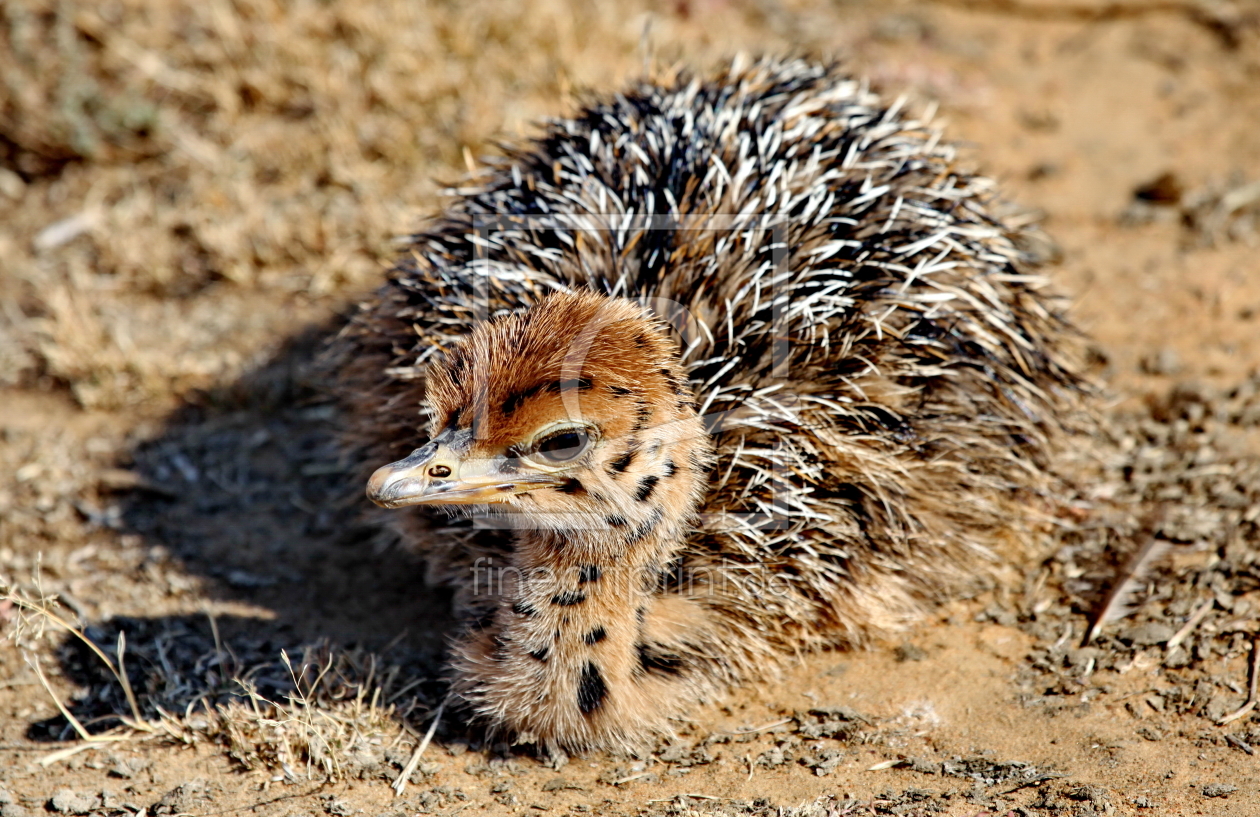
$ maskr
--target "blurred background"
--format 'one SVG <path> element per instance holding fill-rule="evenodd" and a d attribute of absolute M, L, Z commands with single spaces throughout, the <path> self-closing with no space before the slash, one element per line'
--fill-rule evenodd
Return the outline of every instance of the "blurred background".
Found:
<path fill-rule="evenodd" d="M 394 250 L 389 242 L 441 204 L 437 195 L 499 138 L 517 138 L 541 117 L 565 113 L 583 91 L 612 89 L 650 64 L 702 67 L 736 52 L 802 53 L 839 58 L 892 94 L 939 106 L 952 137 L 975 147 L 968 158 L 1001 180 L 1006 194 L 1040 213 L 1067 253 L 1063 287 L 1077 291 L 1134 272 L 1143 284 L 1105 297 L 1123 304 L 1115 313 L 1085 306 L 1083 317 L 1131 368 L 1129 343 L 1148 338 L 1139 329 L 1205 307 L 1205 299 L 1142 299 L 1152 280 L 1173 274 L 1214 290 L 1230 264 L 1211 254 L 1195 257 L 1193 277 L 1166 262 L 1199 239 L 1162 226 L 1156 239 L 1140 232 L 1147 221 L 1175 222 L 1188 209 L 1197 226 L 1230 232 L 1202 213 L 1201 195 L 1220 195 L 1258 177 L 1256 3 L 1137 3 L 980 0 L 802 3 L 683 0 L 670 3 L 458 2 L 269 2 L 250 0 L 5 1 L 0 15 L 0 385 L 65 391 L 78 408 L 156 407 L 239 373 L 266 356 L 280 338 L 370 288 Z M 1159 336 L 1165 361 L 1239 356 L 1245 332 L 1222 326 L 1210 343 Z M 1155 207 L 1134 215 L 1115 233 L 1135 195 Z M 1098 325 L 1114 314 L 1126 317 L 1126 331 Z"/>

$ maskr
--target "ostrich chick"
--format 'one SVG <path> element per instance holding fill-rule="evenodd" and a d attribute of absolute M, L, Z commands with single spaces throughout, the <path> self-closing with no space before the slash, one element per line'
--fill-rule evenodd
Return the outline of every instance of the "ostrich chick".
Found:
<path fill-rule="evenodd" d="M 1036 231 L 1009 219 L 987 180 L 960 169 L 940 131 L 885 104 L 863 83 L 808 61 L 733 62 L 710 77 L 675 76 L 640 84 L 551 124 L 461 191 L 445 212 L 414 237 L 384 286 L 346 326 L 333 350 L 356 458 L 375 469 L 368 491 L 404 541 L 425 556 L 431 582 L 451 588 L 463 630 L 453 639 L 452 687 L 474 716 L 510 736 L 556 749 L 633 748 L 708 694 L 771 674 L 784 657 L 812 647 L 854 645 L 903 628 L 986 569 L 1036 545 L 1070 489 L 1058 476 L 1057 457 L 1084 404 L 1075 337 L 1038 270 Z"/>
<path fill-rule="evenodd" d="M 509 728 L 524 740 L 563 735 L 571 745 L 611 744 L 643 728 L 643 714 L 657 709 L 660 699 L 675 697 L 682 654 L 721 650 L 702 605 L 685 598 L 654 596 L 662 565 L 670 564 L 687 539 L 704 486 L 710 446 L 673 344 L 659 323 L 629 301 L 584 293 L 552 295 L 525 313 L 480 325 L 428 372 L 428 399 L 439 434 L 410 457 L 379 469 L 369 482 L 368 495 L 381 506 L 500 504 L 518 528 L 506 575 L 515 580 L 500 598 L 491 623 L 463 643 L 458 660 L 458 691 L 482 715 Z M 487 576 L 487 589 L 501 589 Z"/>

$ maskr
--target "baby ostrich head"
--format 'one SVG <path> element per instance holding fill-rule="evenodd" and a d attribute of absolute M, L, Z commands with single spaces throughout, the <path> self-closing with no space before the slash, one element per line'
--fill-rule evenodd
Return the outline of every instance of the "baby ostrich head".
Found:
<path fill-rule="evenodd" d="M 482 323 L 427 371 L 427 394 L 435 435 L 406 459 L 380 468 L 370 479 L 367 496 L 381 506 L 436 505 L 452 510 L 476 506 L 501 511 L 519 527 L 563 533 L 566 541 L 621 549 L 628 543 L 679 535 L 695 508 L 710 447 L 679 362 L 676 346 L 660 322 L 629 301 L 588 293 L 552 294 L 527 311 Z"/>
<path fill-rule="evenodd" d="M 369 481 L 368 496 L 382 506 L 433 505 L 449 509 L 500 509 L 517 529 L 504 584 L 474 606 L 486 608 L 454 648 L 454 689 L 479 717 L 512 730 L 520 740 L 576 746 L 629 744 L 684 674 L 682 623 L 704 619 L 656 593 L 673 557 L 683 545 L 704 486 L 711 448 L 674 345 L 663 324 L 629 301 L 587 293 L 551 295 L 527 311 L 480 324 L 427 371 L 427 394 L 435 435 L 407 458 L 379 469 Z M 474 573 L 469 589 L 476 595 L 480 586 Z"/>

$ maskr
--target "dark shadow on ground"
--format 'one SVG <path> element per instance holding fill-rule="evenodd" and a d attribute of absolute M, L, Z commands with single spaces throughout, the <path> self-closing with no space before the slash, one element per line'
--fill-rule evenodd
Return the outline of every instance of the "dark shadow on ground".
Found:
<path fill-rule="evenodd" d="M 304 654 L 318 658 L 321 649 L 368 651 L 399 669 L 400 678 L 426 679 L 412 690 L 426 709 L 442 695 L 441 660 L 450 625 L 448 595 L 425 585 L 422 565 L 379 528 L 366 523 L 361 468 L 339 453 L 336 443 L 338 413 L 316 359 L 335 327 L 320 325 L 292 339 L 269 362 L 237 381 L 198 395 L 168 419 L 161 433 L 130 451 L 131 468 L 145 485 L 122 496 L 124 532 L 139 535 L 180 573 L 201 577 L 212 600 L 243 604 L 244 615 L 192 615 L 90 622 L 85 633 L 106 652 L 114 654 L 119 632 L 126 633 L 126 668 L 147 718 L 159 707 L 182 716 L 188 708 L 243 700 L 244 690 L 233 678 L 246 675 L 262 697 L 281 702 L 294 688 L 291 674 L 280 662 L 284 650 L 296 661 Z M 103 730 L 129 711 L 120 686 L 101 661 L 76 639 L 68 638 L 59 652 L 65 676 L 85 690 L 69 705 L 78 718 Z M 55 740 L 70 737 L 68 722 L 60 716 L 31 726 L 32 739 Z"/>

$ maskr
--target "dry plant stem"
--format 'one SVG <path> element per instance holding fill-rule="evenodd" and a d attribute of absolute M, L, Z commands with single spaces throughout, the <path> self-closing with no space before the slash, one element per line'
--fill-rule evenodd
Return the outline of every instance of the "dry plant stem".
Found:
<path fill-rule="evenodd" d="M 125 647 L 125 636 L 120 631 L 118 643 L 118 666 L 90 639 L 79 629 L 51 611 L 45 606 L 34 603 L 10 593 L 2 597 L 20 608 L 36 614 L 71 633 L 91 650 L 106 666 L 118 681 L 128 702 L 133 717 L 129 719 L 121 719 L 126 726 L 139 731 L 152 732 L 156 729 L 142 718 L 136 698 L 123 669 L 123 654 Z M 58 707 L 85 740 L 93 739 L 63 706 L 53 693 L 38 666 L 28 658 L 28 662 L 33 667 Z"/>
<path fill-rule="evenodd" d="M 793 722 L 794 718 L 786 718 L 758 727 L 740 730 L 735 730 L 727 734 L 736 735 L 753 734 L 769 730 Z"/>
<path fill-rule="evenodd" d="M 82 724 L 62 703 L 49 684 L 36 659 L 28 655 L 26 661 L 36 674 L 41 684 L 48 693 L 57 708 L 85 742 L 49 754 L 40 760 L 40 765 L 46 767 L 99 744 L 127 740 L 131 735 L 91 735 Z"/>
<path fill-rule="evenodd" d="M 117 669 L 114 673 L 121 685 L 135 720 L 141 723 L 141 719 L 137 702 L 124 666 L 124 656 L 126 644 L 125 637 L 125 632 L 120 630 L 117 642 Z"/>
<path fill-rule="evenodd" d="M 1250 658 L 1248 699 L 1239 709 L 1221 719 L 1217 724 L 1223 726 L 1247 715 L 1257 707 L 1257 687 L 1260 682 L 1260 638 L 1253 639 Z"/>
<path fill-rule="evenodd" d="M 624 784 L 647 776 L 653 772 L 644 771 L 639 773 L 618 779 L 612 782 L 614 786 L 619 786 Z"/>
<path fill-rule="evenodd" d="M 1186 622 L 1166 644 L 1166 654 L 1171 654 L 1182 642 L 1202 621 L 1214 606 L 1214 600 L 1210 599 L 1199 606 Z"/>
<path fill-rule="evenodd" d="M 54 764 L 80 753 L 91 749 L 98 748 L 100 741 L 82 742 L 46 755 L 39 760 L 39 765 L 46 768 Z"/>
<path fill-rule="evenodd" d="M 1254 639 L 1252 645 L 1250 670 L 1249 673 L 1249 698 L 1254 701 L 1257 697 L 1258 685 L 1260 685 L 1260 639 Z"/>
<path fill-rule="evenodd" d="M 41 684 L 53 700 L 56 707 L 84 741 L 91 741 L 93 737 L 78 720 L 61 702 L 59 698 L 53 691 L 36 659 L 29 655 L 25 655 L 26 662 L 36 674 Z"/>
<path fill-rule="evenodd" d="M 392 785 L 396 796 L 401 796 L 408 780 L 419 764 L 420 759 L 430 743 L 440 722 L 445 707 L 449 698 L 444 698 L 435 712 L 433 720 L 423 739 L 414 752 L 406 765 Z"/>
<path fill-rule="evenodd" d="M 1154 566 L 1169 550 L 1171 543 L 1152 536 L 1137 550 L 1117 575 L 1116 579 L 1083 639 L 1080 646 L 1088 646 L 1105 625 L 1115 620 L 1122 618 L 1133 611 L 1131 600 L 1141 582 L 1147 577 Z"/>

